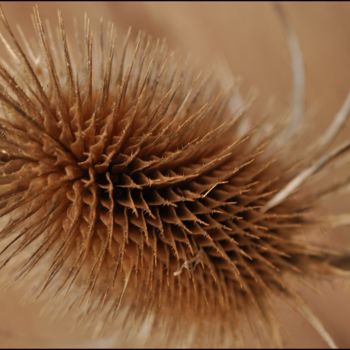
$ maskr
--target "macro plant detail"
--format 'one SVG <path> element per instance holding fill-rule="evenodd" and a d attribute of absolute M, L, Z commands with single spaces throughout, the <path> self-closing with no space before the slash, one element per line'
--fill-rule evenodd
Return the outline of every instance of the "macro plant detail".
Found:
<path fill-rule="evenodd" d="M 157 337 L 161 331 L 167 344 L 176 344 L 179 337 L 187 344 L 231 344 L 241 336 L 237 329 L 245 316 L 254 324 L 253 314 L 265 321 L 266 328 L 273 327 L 266 300 L 275 295 L 302 303 L 287 280 L 290 275 L 296 278 L 328 278 L 346 271 L 347 252 L 335 252 L 317 241 L 304 239 L 318 232 L 324 223 L 317 214 L 319 200 L 349 184 L 346 177 L 338 183 L 315 187 L 307 179 L 327 173 L 328 165 L 346 155 L 350 147 L 349 141 L 328 151 L 347 118 L 350 103 L 348 98 L 326 133 L 303 154 L 295 154 L 293 148 L 295 123 L 277 123 L 270 131 L 263 128 L 270 118 L 252 117 L 247 106 L 232 110 L 230 103 L 236 91 L 224 85 L 216 72 L 207 73 L 167 47 L 165 41 L 152 39 L 140 31 L 134 39 L 131 31 L 120 37 L 113 25 L 103 24 L 95 34 L 86 16 L 82 33 L 67 33 L 60 13 L 56 32 L 43 24 L 36 7 L 33 18 L 38 40 L 32 42 L 21 33 L 19 41 L 1 10 L 2 31 L 1 38 L 11 59 L 0 62 L 0 166 L 1 268 L 13 266 L 16 280 L 30 282 L 36 295 L 60 301 L 60 312 L 74 312 L 98 334 L 120 318 L 125 329 L 137 332 L 148 324 L 148 338 Z M 312 323 L 333 347 L 333 341 L 318 321 L 305 309 Z"/>

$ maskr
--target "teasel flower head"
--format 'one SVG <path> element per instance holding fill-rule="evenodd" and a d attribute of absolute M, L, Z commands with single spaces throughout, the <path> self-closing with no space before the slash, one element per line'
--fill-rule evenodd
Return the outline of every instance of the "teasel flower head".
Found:
<path fill-rule="evenodd" d="M 208 74 L 169 49 L 164 41 L 151 39 L 144 34 L 120 36 L 112 25 L 102 25 L 95 36 L 86 17 L 82 35 L 67 35 L 61 14 L 56 34 L 41 22 L 37 7 L 33 18 L 38 40 L 17 39 L 2 11 L 2 39 L 11 58 L 0 65 L 0 155 L 1 268 L 12 266 L 17 283 L 22 282 L 30 291 L 47 299 L 48 308 L 57 314 L 69 312 L 79 316 L 85 326 L 99 333 L 111 327 L 119 334 L 135 334 L 147 328 L 147 340 L 160 339 L 163 345 L 234 345 L 241 335 L 239 330 L 245 319 L 254 325 L 261 321 L 268 328 L 274 324 L 268 308 L 273 296 L 302 303 L 289 282 L 290 278 L 329 278 L 343 269 L 341 262 L 344 256 L 321 245 L 321 240 L 308 240 L 310 234 L 318 234 L 323 224 L 317 215 L 318 201 L 347 182 L 316 187 L 307 179 L 326 174 L 327 165 L 348 151 L 349 142 L 326 152 L 346 118 L 349 100 L 344 106 L 330 131 L 315 145 L 296 155 L 294 148 L 296 138 L 285 132 L 288 124 L 279 122 L 271 129 L 264 127 L 274 119 L 253 117 L 245 105 L 232 109 L 235 90 L 225 86 L 215 71 Z M 314 323 L 332 346 L 332 341 L 317 319 Z"/>

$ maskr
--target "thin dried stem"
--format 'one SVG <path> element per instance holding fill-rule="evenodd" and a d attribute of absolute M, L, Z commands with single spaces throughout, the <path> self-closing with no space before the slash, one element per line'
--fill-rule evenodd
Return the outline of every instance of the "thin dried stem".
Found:
<path fill-rule="evenodd" d="M 322 222 L 329 225 L 333 228 L 341 227 L 350 225 L 350 214 L 346 213 L 342 214 L 329 215 L 322 218 L 321 221 Z"/>
<path fill-rule="evenodd" d="M 316 146 L 321 150 L 323 150 L 333 142 L 350 116 L 350 90 L 343 104 L 338 112 L 335 116 L 331 124 L 320 138 Z"/>
<path fill-rule="evenodd" d="M 274 2 L 273 5 L 283 25 L 286 34 L 289 53 L 291 63 L 293 82 L 291 105 L 291 114 L 286 136 L 284 136 L 288 139 L 294 136 L 297 130 L 301 127 L 305 110 L 305 78 L 303 57 L 299 42 L 298 37 L 290 24 L 284 9 L 280 2 Z M 283 141 L 286 141 L 285 137 Z"/>
<path fill-rule="evenodd" d="M 328 154 L 322 156 L 313 164 L 307 168 L 302 171 L 295 177 L 280 191 L 268 201 L 262 210 L 265 212 L 278 205 L 284 201 L 288 197 L 296 190 L 310 177 L 324 168 L 327 164 L 341 155 L 350 149 L 350 142 L 347 142 L 342 145 Z"/>
<path fill-rule="evenodd" d="M 293 298 L 295 302 L 292 306 L 316 331 L 331 349 L 338 349 L 338 347 L 333 339 L 324 326 L 321 321 L 298 293 L 294 293 Z"/>

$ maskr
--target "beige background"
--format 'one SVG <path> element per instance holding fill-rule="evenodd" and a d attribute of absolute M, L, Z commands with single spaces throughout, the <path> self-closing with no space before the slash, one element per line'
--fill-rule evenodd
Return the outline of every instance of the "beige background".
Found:
<path fill-rule="evenodd" d="M 82 19 L 85 11 L 95 22 L 101 17 L 114 20 L 120 29 L 124 30 L 130 25 L 137 29 L 141 29 L 155 36 L 166 37 L 173 48 L 179 47 L 206 61 L 215 63 L 218 58 L 225 57 L 234 74 L 242 78 L 244 91 L 251 87 L 259 90 L 257 103 L 263 105 L 271 96 L 275 100 L 275 111 L 284 111 L 288 108 L 291 78 L 288 53 L 284 34 L 279 20 L 270 3 L 226 3 L 134 2 L 87 2 L 40 2 L 40 9 L 43 16 L 54 20 L 57 7 L 61 9 L 68 25 L 72 16 Z M 283 3 L 289 16 L 290 21 L 298 35 L 305 60 L 307 109 L 310 114 L 310 123 L 316 133 L 325 127 L 340 105 L 350 87 L 350 3 L 340 2 L 312 2 L 298 3 Z M 0 295 L 0 346 L 4 347 L 27 346 L 87 346 L 85 342 L 81 343 L 82 337 L 89 338 L 78 331 L 70 332 L 72 324 L 70 320 L 51 323 L 38 315 L 39 305 L 20 305 L 18 301 L 21 295 L 20 291 L 2 291 Z M 350 290 L 342 281 L 329 286 L 314 286 L 322 292 L 319 297 L 308 291 L 310 303 L 340 347 L 350 346 Z M 287 345 L 300 347 L 305 346 L 321 347 L 325 345 L 316 333 L 299 317 L 288 312 L 282 315 L 289 333 Z M 3 7 L 11 23 L 19 22 L 26 31 L 31 28 L 29 16 L 33 3 L 25 2 L 10 3 L 2 2 Z M 343 232 L 343 241 L 350 243 Z"/>

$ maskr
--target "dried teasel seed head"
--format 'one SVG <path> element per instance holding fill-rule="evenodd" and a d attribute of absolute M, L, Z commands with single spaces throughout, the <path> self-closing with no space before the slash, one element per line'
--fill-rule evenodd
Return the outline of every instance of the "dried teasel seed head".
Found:
<path fill-rule="evenodd" d="M 74 308 L 86 323 L 96 328 L 111 324 L 118 318 L 124 320 L 119 330 L 136 333 L 147 323 L 149 339 L 164 335 L 164 344 L 179 344 L 179 337 L 186 344 L 231 344 L 244 314 L 257 313 L 264 319 L 268 319 L 266 300 L 273 293 L 287 297 L 292 295 L 286 276 L 323 275 L 332 271 L 330 256 L 318 243 L 307 242 L 298 238 L 318 229 L 314 213 L 315 207 L 308 190 L 293 194 L 282 192 L 300 172 L 313 153 L 296 162 L 290 148 L 274 148 L 276 129 L 263 133 L 262 123 L 243 128 L 247 111 L 231 111 L 232 90 L 222 87 L 220 79 L 190 67 L 189 63 L 169 51 L 164 42 L 152 40 L 141 32 L 133 41 L 129 32 L 125 38 L 117 36 L 113 26 L 107 26 L 94 36 L 86 17 L 82 41 L 67 34 L 60 14 L 57 38 L 42 24 L 37 8 L 33 15 L 38 41 L 19 44 L 2 12 L 3 40 L 12 60 L 0 65 L 0 151 L 0 206 L 2 250 L 2 267 L 11 263 L 15 266 L 18 279 L 37 286 L 40 295 L 60 300 L 59 311 Z"/>

